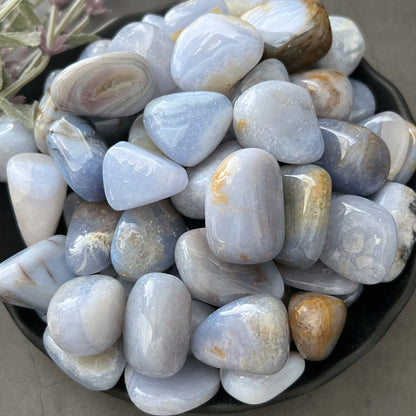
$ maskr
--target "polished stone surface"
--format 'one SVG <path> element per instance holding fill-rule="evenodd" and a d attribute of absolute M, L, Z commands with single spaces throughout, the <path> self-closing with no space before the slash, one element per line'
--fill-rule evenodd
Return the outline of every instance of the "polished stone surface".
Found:
<path fill-rule="evenodd" d="M 358 123 L 363 120 L 375 114 L 376 104 L 375 97 L 372 91 L 362 82 L 354 78 L 350 78 L 351 83 L 353 91 L 353 96 L 352 109 L 347 121 L 354 123 Z"/>
<path fill-rule="evenodd" d="M 140 114 L 135 120 L 131 126 L 129 131 L 128 138 L 128 142 L 134 144 L 138 146 L 154 153 L 160 156 L 165 157 L 164 153 L 160 150 L 150 138 L 146 131 L 144 127 L 143 118 L 143 114 Z"/>
<path fill-rule="evenodd" d="M 412 123 L 406 122 L 409 132 L 409 138 L 410 144 L 408 153 L 405 161 L 402 167 L 399 171 L 394 178 L 394 182 L 405 184 L 410 180 L 416 169 L 416 126 Z"/>
<path fill-rule="evenodd" d="M 284 214 L 282 180 L 279 165 L 271 154 L 263 150 L 251 148 L 238 150 L 227 157 L 219 166 L 212 177 L 206 196 L 205 211 L 205 217 L 208 244 L 216 256 L 228 262 L 244 264 L 252 264 L 264 262 L 273 259 L 281 249 L 284 241 Z"/>
<path fill-rule="evenodd" d="M 82 60 L 88 58 L 101 55 L 107 52 L 110 44 L 111 44 L 111 40 L 109 39 L 101 39 L 96 41 L 95 41 L 86 46 L 79 56 L 77 60 Z"/>
<path fill-rule="evenodd" d="M 141 277 L 135 284 L 128 298 L 123 334 L 124 342 L 124 350 L 128 364 L 141 374 L 149 377 L 160 378 L 167 378 L 172 376 L 182 368 L 187 356 L 191 332 L 191 296 L 182 281 L 176 277 L 165 273 L 150 273 Z"/>
<path fill-rule="evenodd" d="M 263 82 L 254 86 L 241 95 L 236 101 L 234 107 L 233 123 L 235 134 L 241 146 L 246 147 L 255 147 L 263 149 L 271 153 L 278 161 L 297 164 L 312 163 L 320 158 L 324 150 L 323 142 L 312 100 L 308 92 L 303 88 L 288 82 L 275 80 Z"/>
<path fill-rule="evenodd" d="M 163 16 L 151 13 L 146 13 L 141 20 L 144 23 L 148 23 L 153 25 L 157 27 L 162 31 L 165 32 L 165 25 L 164 18 Z"/>
<path fill-rule="evenodd" d="M 184 29 L 177 41 L 173 52 L 171 69 L 173 79 L 179 87 L 186 91 L 199 90 L 214 91 L 224 93 L 247 74 L 260 60 L 263 53 L 264 43 L 261 34 L 249 24 L 235 17 L 216 14 L 207 14 L 200 17 Z"/>
<path fill-rule="evenodd" d="M 71 220 L 76 208 L 83 202 L 87 202 L 84 200 L 78 195 L 74 192 L 71 192 L 67 194 L 64 205 L 63 214 L 64 221 L 67 228 L 68 229 Z"/>
<path fill-rule="evenodd" d="M 113 266 L 119 275 L 126 280 L 134 282 L 143 275 L 152 272 L 162 272 L 174 265 L 174 255 L 175 245 L 178 239 L 187 229 L 182 217 L 172 206 L 168 199 L 125 211 L 118 222 L 114 235 L 111 247 L 111 259 Z"/>
<path fill-rule="evenodd" d="M 66 352 L 82 356 L 87 356 L 102 353 L 115 344 L 117 340 L 121 336 L 126 303 L 126 296 L 122 285 L 112 277 L 98 274 L 96 275 L 76 277 L 63 284 L 54 295 L 49 305 L 47 318 L 50 335 L 56 344 Z"/>
<path fill-rule="evenodd" d="M 194 333 L 200 324 L 212 313 L 217 309 L 211 305 L 205 303 L 194 299 L 192 299 L 191 310 L 191 335 L 190 339 L 188 352 L 188 356 L 192 356 L 192 338 Z"/>
<path fill-rule="evenodd" d="M 234 16 L 239 17 L 245 13 L 245 12 L 263 2 L 265 0 L 224 0 L 226 5 L 228 9 L 229 14 L 233 15 Z"/>
<path fill-rule="evenodd" d="M 279 300 L 267 295 L 253 295 L 236 300 L 220 308 L 203 321 L 194 333 L 192 341 L 192 351 L 194 356 L 203 362 L 216 368 L 267 375 L 273 374 L 282 369 L 287 360 L 289 353 L 289 333 L 287 313 L 284 304 Z"/>
<path fill-rule="evenodd" d="M 188 231 L 179 238 L 175 250 L 175 262 L 181 278 L 194 298 L 215 306 L 222 306 L 236 299 L 253 294 L 268 294 L 278 298 L 283 297 L 284 287 L 283 282 L 278 269 L 272 261 L 260 264 L 236 264 L 225 262 L 214 255 L 209 247 L 206 236 L 206 230 L 202 228 Z"/>
<path fill-rule="evenodd" d="M 394 219 L 389 212 L 372 201 L 355 195 L 338 195 L 333 198 L 331 202 L 330 216 L 326 242 L 321 257 L 323 263 L 341 275 L 356 282 L 370 285 L 380 283 L 387 275 L 393 264 L 397 248 L 397 231 Z"/>

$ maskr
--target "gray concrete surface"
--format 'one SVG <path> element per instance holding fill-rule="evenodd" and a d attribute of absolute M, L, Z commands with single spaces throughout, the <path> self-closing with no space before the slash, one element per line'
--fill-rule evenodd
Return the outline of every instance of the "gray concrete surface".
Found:
<path fill-rule="evenodd" d="M 267 408 L 245 412 L 247 416 L 279 415 L 302 416 L 334 415 L 341 416 L 408 416 L 416 414 L 416 293 L 387 334 L 373 350 L 343 373 L 324 386 L 307 395 Z M 28 342 L 13 324 L 2 304 L 0 310 L 0 416 L 134 416 L 141 413 L 132 405 L 102 393 L 88 391 L 76 384 L 57 369 L 52 362 Z M 416 64 L 416 0 L 324 0 L 329 13 L 348 16 L 357 21 L 367 40 L 366 56 L 372 65 L 393 82 L 401 90 L 414 114 L 416 116 L 416 81 L 414 68 Z"/>

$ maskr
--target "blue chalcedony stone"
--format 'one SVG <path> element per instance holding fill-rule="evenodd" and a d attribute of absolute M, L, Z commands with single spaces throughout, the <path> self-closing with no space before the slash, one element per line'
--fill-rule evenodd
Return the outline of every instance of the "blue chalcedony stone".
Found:
<path fill-rule="evenodd" d="M 86 46 L 78 58 L 78 60 L 82 60 L 88 58 L 96 56 L 98 56 L 107 52 L 108 48 L 111 43 L 111 39 L 101 39 L 94 42 L 93 42 Z"/>
<path fill-rule="evenodd" d="M 203 321 L 194 334 L 192 341 L 192 354 L 201 361 L 214 367 L 257 374 L 270 375 L 282 369 L 288 357 L 289 351 L 289 331 L 287 313 L 284 304 L 279 300 L 267 295 L 253 295 L 236 300 L 220 308 Z"/>
<path fill-rule="evenodd" d="M 162 200 L 182 191 L 188 183 L 188 178 L 185 169 L 171 160 L 164 158 L 130 143 L 124 142 L 119 142 L 108 150 L 104 159 L 103 168 L 104 189 L 108 203 L 114 210 L 126 210 Z"/>
<path fill-rule="evenodd" d="M 394 182 L 405 184 L 410 180 L 416 169 L 416 126 L 412 123 L 405 121 L 409 131 L 409 141 L 410 143 L 408 153 L 405 161 L 402 167 L 399 171 L 394 178 Z"/>
<path fill-rule="evenodd" d="M 114 236 L 111 249 L 111 258 L 113 266 L 119 275 L 128 281 L 136 281 L 140 276 L 152 272 L 163 272 L 172 266 L 174 262 L 174 251 L 176 242 L 180 235 L 186 231 L 186 226 L 181 216 L 172 206 L 168 199 L 154 203 L 125 211 L 122 215 L 117 226 Z"/>
<path fill-rule="evenodd" d="M 102 166 L 104 157 L 107 150 L 106 144 L 96 135 L 95 131 L 91 125 L 81 118 L 73 116 L 64 116 L 51 125 L 47 138 L 48 149 L 49 153 L 54 160 L 57 167 L 69 186 L 80 196 L 85 200 L 92 202 L 101 201 L 105 199 L 102 175 Z"/>
<path fill-rule="evenodd" d="M 326 119 L 320 119 L 320 127 L 324 138 L 325 146 L 325 150 L 321 159 L 315 163 L 327 170 L 331 177 L 334 191 L 365 196 L 376 192 L 385 182 L 389 173 L 390 165 L 390 156 L 388 148 L 380 138 L 370 130 L 350 123 L 336 120 Z"/>
<path fill-rule="evenodd" d="M 141 20 L 144 23 L 148 23 L 153 25 L 157 27 L 162 31 L 165 32 L 165 26 L 164 17 L 156 14 L 148 13 L 146 14 L 145 14 Z"/>
<path fill-rule="evenodd" d="M 397 231 L 394 219 L 389 212 L 372 201 L 356 195 L 337 195 L 332 199 L 327 237 L 323 251 L 320 258 L 324 264 L 343 276 L 355 282 L 366 284 L 375 284 L 381 282 L 388 274 L 393 264 L 397 248 Z"/>
<path fill-rule="evenodd" d="M 146 131 L 155 144 L 171 159 L 184 166 L 193 166 L 203 161 L 207 156 L 211 154 L 224 137 L 232 121 L 232 105 L 226 96 L 218 93 L 206 91 L 197 91 L 172 94 L 155 99 L 146 106 L 143 120 Z"/>
<path fill-rule="evenodd" d="M 260 263 L 273 259 L 281 249 L 284 241 L 284 214 L 282 180 L 279 166 L 273 156 L 264 150 L 251 148 L 239 150 L 231 154 L 223 160 L 212 177 L 206 194 L 205 217 L 208 243 L 214 254 L 221 259 L 231 263 L 250 264 Z"/>
<path fill-rule="evenodd" d="M 65 201 L 63 212 L 63 215 L 66 227 L 68 228 L 74 212 L 75 212 L 75 210 L 82 202 L 86 202 L 86 201 L 82 199 L 79 195 L 74 192 L 70 192 L 72 193 L 67 194 Z"/>
<path fill-rule="evenodd" d="M 188 356 L 192 356 L 192 345 L 191 343 L 193 334 L 201 323 L 212 313 L 216 310 L 216 308 L 208 304 L 199 301 L 192 298 L 192 305 L 191 328 L 191 335 L 188 353 Z"/>
<path fill-rule="evenodd" d="M 357 123 L 373 115 L 374 115 L 376 106 L 375 96 L 374 95 L 367 85 L 356 79 L 350 78 L 351 83 L 353 91 L 353 96 L 352 109 L 348 119 L 349 122 L 353 123 Z"/>

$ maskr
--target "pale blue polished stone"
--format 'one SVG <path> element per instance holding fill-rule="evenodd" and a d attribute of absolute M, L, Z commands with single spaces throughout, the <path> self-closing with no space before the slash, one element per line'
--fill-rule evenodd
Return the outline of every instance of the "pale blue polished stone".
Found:
<path fill-rule="evenodd" d="M 204 363 L 218 368 L 257 374 L 270 375 L 282 369 L 287 360 L 289 353 L 289 329 L 286 308 L 281 301 L 270 296 L 262 295 L 255 295 L 236 300 L 220 308 L 205 319 L 195 332 L 192 341 L 192 351 L 194 356 Z"/>
<path fill-rule="evenodd" d="M 106 202 L 82 202 L 75 210 L 71 219 L 68 229 L 66 245 L 66 258 L 68 266 L 76 275 L 86 275 L 100 272 L 111 264 L 110 254 L 112 241 L 116 227 L 122 213 L 117 212 L 110 208 Z"/>
<path fill-rule="evenodd" d="M 410 180 L 416 169 L 416 126 L 410 122 L 406 122 L 409 132 L 409 138 L 410 144 L 408 153 L 405 161 L 402 167 L 399 171 L 394 178 L 394 182 L 405 184 Z"/>
<path fill-rule="evenodd" d="M 164 20 L 166 33 L 171 37 L 173 41 L 176 41 L 181 32 L 191 23 L 199 17 L 208 13 L 228 14 L 228 10 L 224 0 L 189 0 L 180 3 L 170 8 L 165 15 Z"/>
<path fill-rule="evenodd" d="M 235 102 L 233 121 L 234 129 L 238 142 L 244 147 L 254 147 L 263 149 L 269 152 L 279 161 L 296 164 L 310 163 L 319 159 L 323 153 L 324 147 L 321 133 L 312 100 L 308 92 L 303 88 L 288 82 L 275 80 L 273 81 L 266 81 L 253 86 L 243 93 Z"/>
<path fill-rule="evenodd" d="M 141 410 L 147 413 L 155 415 L 174 415 L 182 413 L 197 407 L 214 397 L 219 389 L 220 385 L 219 371 L 202 363 L 195 359 L 190 357 L 180 371 L 171 377 L 162 379 L 156 379 L 139 374 L 131 367 L 127 365 L 125 373 L 125 381 L 128 394 L 133 403 Z"/>
<path fill-rule="evenodd" d="M 133 116 L 113 118 L 89 117 L 89 120 L 93 125 L 97 135 L 105 141 L 107 145 L 111 146 L 120 141 L 121 138 L 126 138 L 128 134 L 130 128 L 136 116 L 134 114 Z"/>
<path fill-rule="evenodd" d="M 158 28 L 163 32 L 165 32 L 165 26 L 164 17 L 156 14 L 148 13 L 146 14 L 145 14 L 141 20 L 144 23 L 152 24 Z"/>
<path fill-rule="evenodd" d="M 208 304 L 192 299 L 191 326 L 191 334 L 188 352 L 188 356 L 192 356 L 192 337 L 194 333 L 200 324 L 212 313 L 216 310 L 216 308 Z"/>
<path fill-rule="evenodd" d="M 216 91 L 224 93 L 247 74 L 260 60 L 263 53 L 264 43 L 261 34 L 249 24 L 235 17 L 216 14 L 205 14 L 197 19 L 184 29 L 176 42 L 173 53 L 171 67 L 172 76 L 177 85 L 185 91 L 196 90 Z"/>
<path fill-rule="evenodd" d="M 353 91 L 353 96 L 352 109 L 348 121 L 352 123 L 358 123 L 363 120 L 375 114 L 376 103 L 374 94 L 372 92 L 365 84 L 358 80 L 351 78 L 350 79 Z"/>
<path fill-rule="evenodd" d="M 116 385 L 124 370 L 126 363 L 123 351 L 123 345 L 121 339 L 114 345 L 100 354 L 88 356 L 81 356 L 68 353 L 57 345 L 50 335 L 49 328 L 46 328 L 43 337 L 43 344 L 50 358 L 56 363 L 59 368 L 75 381 L 84 387 L 91 390 L 99 391 L 111 389 Z"/>
<path fill-rule="evenodd" d="M 92 202 L 101 201 L 105 199 L 102 175 L 102 166 L 104 157 L 107 150 L 107 146 L 96 134 L 92 126 L 82 118 L 74 116 L 64 116 L 51 125 L 47 138 L 48 150 L 58 169 L 69 186 L 80 196 L 85 200 Z"/>
<path fill-rule="evenodd" d="M 68 280 L 73 278 L 74 274 L 68 267 L 65 260 L 65 245 L 66 237 L 62 235 L 56 235 L 37 243 L 19 252 L 0 264 L 0 300 L 5 303 L 46 311 L 51 298 L 62 284 Z"/>
<path fill-rule="evenodd" d="M 92 57 L 101 55 L 107 52 L 108 48 L 111 43 L 111 39 L 101 39 L 91 43 L 85 47 L 78 58 L 78 61 Z"/>
<path fill-rule="evenodd" d="M 141 277 L 135 284 L 129 296 L 127 304 L 123 335 L 125 353 L 128 364 L 141 374 L 151 377 L 160 378 L 170 377 L 179 371 L 183 366 L 187 356 L 191 331 L 191 296 L 182 281 L 176 277 L 165 273 L 150 273 Z"/>
<path fill-rule="evenodd" d="M 335 296 L 337 297 L 343 301 L 347 307 L 349 307 L 356 302 L 356 300 L 360 297 L 362 293 L 364 288 L 364 284 L 359 284 L 357 289 L 355 291 L 348 294 Z"/>
<path fill-rule="evenodd" d="M 184 166 L 193 166 L 201 162 L 214 151 L 225 135 L 232 122 L 232 105 L 226 96 L 218 93 L 206 91 L 196 91 L 171 94 L 155 99 L 146 106 L 143 120 L 146 131 L 154 143 L 171 159 Z"/>
<path fill-rule="evenodd" d="M 136 145 L 147 150 L 157 154 L 163 157 L 167 157 L 155 144 L 150 138 L 146 131 L 144 127 L 143 118 L 143 112 L 136 119 L 131 126 L 129 131 L 128 138 L 128 142 Z"/>
<path fill-rule="evenodd" d="M 63 212 L 63 215 L 66 227 L 68 228 L 74 212 L 77 207 L 83 202 L 86 202 L 81 197 L 74 192 L 70 192 L 72 193 L 67 194 L 65 201 Z"/>
<path fill-rule="evenodd" d="M 94 275 L 77 277 L 63 284 L 52 298 L 48 309 L 47 318 L 50 335 L 56 344 L 66 352 L 82 356 L 88 356 L 102 353 L 112 347 L 121 336 L 126 303 L 126 295 L 121 283 L 112 277 L 98 274 Z"/>
<path fill-rule="evenodd" d="M 149 23 L 141 22 L 134 22 L 128 24 L 120 29 L 113 38 L 108 50 L 109 52 L 120 51 L 128 51 L 135 52 L 147 60 L 153 72 L 155 80 L 155 86 L 154 97 L 171 93 L 176 87 L 171 75 L 170 66 L 174 44 L 168 35 L 157 27 Z"/>
<path fill-rule="evenodd" d="M 211 178 L 217 168 L 224 158 L 233 152 L 242 148 L 234 138 L 229 141 L 223 141 L 211 155 L 202 162 L 196 166 L 187 168 L 187 172 L 189 180 L 186 188 L 181 192 L 171 197 L 171 200 L 176 209 L 184 216 L 195 219 L 205 219 L 205 197 L 209 184 Z"/>
<path fill-rule="evenodd" d="M 174 264 L 174 251 L 177 240 L 187 229 L 182 217 L 172 206 L 168 199 L 125 211 L 122 215 L 117 226 L 114 236 L 111 249 L 111 258 L 114 268 L 121 277 L 129 281 L 135 281 L 143 275 L 152 272 L 161 272 L 166 270 Z"/>
<path fill-rule="evenodd" d="M 188 182 L 188 178 L 185 169 L 174 162 L 138 147 L 133 144 L 125 142 L 119 142 L 108 150 L 104 159 L 103 170 L 104 187 L 107 200 L 111 207 L 116 210 L 125 210 L 133 208 L 162 200 L 182 191 L 186 186 Z"/>
<path fill-rule="evenodd" d="M 320 127 L 324 138 L 325 148 L 323 156 L 316 163 L 325 169 L 331 176 L 334 191 L 365 196 L 376 192 L 385 182 L 389 173 L 390 165 L 390 156 L 388 148 L 380 138 L 370 130 L 350 123 L 336 120 L 326 119 L 320 119 Z"/>
<path fill-rule="evenodd" d="M 402 184 L 391 182 L 387 182 L 377 193 L 371 196 L 372 200 L 385 209 L 391 214 L 396 224 L 398 235 L 398 247 L 393 265 L 388 274 L 382 281 L 388 282 L 397 278 L 404 268 L 411 254 L 414 245 L 416 241 L 416 193 L 410 188 Z"/>
<path fill-rule="evenodd" d="M 315 264 L 307 268 L 302 269 L 281 265 L 279 265 L 279 269 L 283 278 L 285 285 L 298 289 L 311 292 L 333 295 L 343 295 L 353 293 L 359 288 L 359 284 L 343 277 L 318 260 Z"/>
<path fill-rule="evenodd" d="M 251 404 L 257 404 L 264 403 L 279 395 L 297 380 L 303 374 L 305 367 L 305 361 L 301 355 L 297 352 L 291 351 L 287 361 L 282 369 L 276 373 L 271 375 L 261 375 L 238 372 L 230 370 L 221 370 L 220 374 L 222 386 L 231 396 L 244 403 Z"/>
<path fill-rule="evenodd" d="M 340 195 L 334 197 L 331 202 L 330 216 L 327 237 L 321 259 L 324 264 L 346 278 L 358 283 L 369 284 L 380 283 L 388 274 L 393 264 L 397 248 L 397 231 L 394 219 L 389 212 L 372 201 L 356 195 Z"/>
<path fill-rule="evenodd" d="M 221 259 L 231 263 L 250 264 L 260 263 L 273 259 L 281 249 L 284 241 L 284 214 L 282 180 L 279 166 L 273 156 L 264 150 L 251 148 L 238 150 L 227 157 L 218 167 L 211 179 L 206 196 L 205 214 L 207 238 L 210 247 L 214 254 Z"/>
<path fill-rule="evenodd" d="M 214 255 L 209 247 L 206 237 L 206 230 L 202 228 L 188 231 L 179 238 L 175 250 L 175 260 L 180 276 L 190 292 L 193 298 L 217 306 L 222 306 L 236 299 L 253 294 L 268 294 L 277 298 L 281 298 L 284 291 L 284 286 L 282 278 L 276 265 L 271 261 L 260 264 L 253 264 L 245 265 L 225 262 Z"/>
<path fill-rule="evenodd" d="M 299 165 L 295 166 L 287 165 L 282 167 L 285 213 L 285 241 L 282 249 L 276 258 L 276 262 L 299 268 L 308 267 L 318 260 L 324 246 L 328 225 L 331 195 L 331 179 L 328 173 L 320 167 L 315 165 Z"/>

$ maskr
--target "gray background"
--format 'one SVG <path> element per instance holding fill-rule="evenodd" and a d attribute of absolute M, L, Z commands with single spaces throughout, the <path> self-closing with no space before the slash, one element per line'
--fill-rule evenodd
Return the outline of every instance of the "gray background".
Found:
<path fill-rule="evenodd" d="M 273 415 L 353 415 L 402 416 L 415 414 L 416 396 L 416 294 L 411 300 L 383 339 L 373 350 L 338 377 L 310 394 L 273 406 L 244 413 L 248 416 Z M 91 392 L 79 386 L 66 376 L 47 358 L 27 341 L 14 325 L 4 307 L 0 303 L 0 416 L 132 416 L 140 413 L 133 405 L 99 392 Z M 395 83 L 406 99 L 414 115 L 416 115 L 416 74 L 414 69 L 416 64 L 416 0 L 324 0 L 328 13 L 349 16 L 357 22 L 367 41 L 366 57 L 375 68 Z M 154 7 L 154 1 L 142 2 L 132 0 L 139 7 Z"/>

